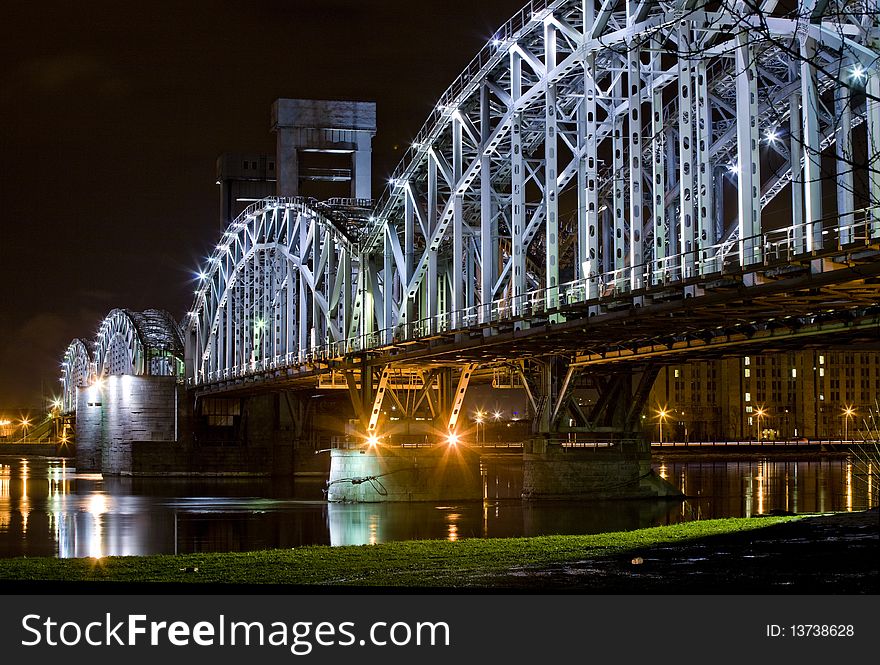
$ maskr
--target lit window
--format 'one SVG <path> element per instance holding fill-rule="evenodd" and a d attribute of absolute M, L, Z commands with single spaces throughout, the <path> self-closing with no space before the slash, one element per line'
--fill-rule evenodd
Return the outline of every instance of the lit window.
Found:
<path fill-rule="evenodd" d="M 752 406 L 748 406 L 745 408 L 745 412 L 747 413 L 751 413 L 753 412 L 753 408 Z"/>
<path fill-rule="evenodd" d="M 792 378 L 797 378 L 797 370 L 796 368 L 792 368 L 791 370 L 791 374 Z"/>
<path fill-rule="evenodd" d="M 679 378 L 680 376 L 680 371 L 679 369 L 675 369 L 674 372 L 674 378 Z"/>
<path fill-rule="evenodd" d="M 822 401 L 825 399 L 824 394 L 820 394 L 819 396 L 819 400 Z"/>
<path fill-rule="evenodd" d="M 750 402 L 751 400 L 751 396 L 750 392 L 745 392 L 744 397 L 744 401 L 746 402 Z"/>
<path fill-rule="evenodd" d="M 824 368 L 820 368 L 819 371 L 819 375 L 820 377 L 824 377 L 825 376 L 825 372 Z"/>
<path fill-rule="evenodd" d="M 753 418 L 750 416 L 748 419 L 748 423 L 750 426 L 753 425 Z"/>
<path fill-rule="evenodd" d="M 750 357 L 746 356 L 744 359 L 744 364 L 745 366 L 749 366 L 750 364 Z"/>
<path fill-rule="evenodd" d="M 820 355 L 819 358 L 819 364 L 824 364 L 825 360 L 825 359 L 824 355 Z"/>
<path fill-rule="evenodd" d="M 744 373 L 744 377 L 749 378 L 750 376 L 750 370 L 749 368 L 745 368 Z"/>

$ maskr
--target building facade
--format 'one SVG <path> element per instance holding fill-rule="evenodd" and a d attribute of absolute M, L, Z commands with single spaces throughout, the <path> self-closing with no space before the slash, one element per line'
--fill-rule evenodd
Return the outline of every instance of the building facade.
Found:
<path fill-rule="evenodd" d="M 856 350 L 804 350 L 795 352 L 755 355 L 709 361 L 670 365 L 662 369 L 652 391 L 646 416 L 653 439 L 659 439 L 662 420 L 663 440 L 668 441 L 775 440 L 809 439 L 814 440 L 861 440 L 865 417 L 877 410 L 880 391 L 880 352 Z"/>

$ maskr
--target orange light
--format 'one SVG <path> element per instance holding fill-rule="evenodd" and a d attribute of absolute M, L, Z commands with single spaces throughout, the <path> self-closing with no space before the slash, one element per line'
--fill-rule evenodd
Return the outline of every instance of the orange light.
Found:
<path fill-rule="evenodd" d="M 449 446 L 455 446 L 458 444 L 459 438 L 457 434 L 455 433 L 449 433 L 447 437 L 447 442 Z"/>
<path fill-rule="evenodd" d="M 373 447 L 377 446 L 379 442 L 379 440 L 378 436 L 374 435 L 369 435 L 367 438 L 367 442 L 368 446 Z"/>

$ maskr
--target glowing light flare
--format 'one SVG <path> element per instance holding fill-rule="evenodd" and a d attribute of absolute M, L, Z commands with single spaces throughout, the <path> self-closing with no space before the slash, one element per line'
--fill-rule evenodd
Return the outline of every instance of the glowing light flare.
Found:
<path fill-rule="evenodd" d="M 376 447 L 379 443 L 379 437 L 374 434 L 368 436 L 366 440 L 367 445 L 372 448 Z"/>
<path fill-rule="evenodd" d="M 775 130 L 767 130 L 764 137 L 765 141 L 769 144 L 775 144 L 779 139 L 779 133 Z"/>
<path fill-rule="evenodd" d="M 863 66 L 859 64 L 857 64 L 852 67 L 850 71 L 851 79 L 857 81 L 861 81 L 867 78 L 867 74 Z"/>
<path fill-rule="evenodd" d="M 459 442 L 459 438 L 457 434 L 451 431 L 447 436 L 446 442 L 450 446 L 456 446 Z"/>

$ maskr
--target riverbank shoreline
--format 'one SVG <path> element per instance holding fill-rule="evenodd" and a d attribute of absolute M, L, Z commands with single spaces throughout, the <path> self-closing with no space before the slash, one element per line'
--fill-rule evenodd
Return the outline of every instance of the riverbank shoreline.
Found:
<path fill-rule="evenodd" d="M 560 593 L 713 594 L 770 593 L 877 594 L 879 565 L 878 509 L 858 513 L 838 513 L 815 516 L 775 516 L 698 521 L 633 531 L 590 535 L 450 541 L 409 541 L 363 546 L 333 547 L 321 546 L 251 552 L 82 559 L 22 558 L 0 560 L 0 589 L 7 593 L 99 592 L 104 593 L 165 593 L 183 590 L 200 593 L 316 593 L 389 591 L 394 592 Z"/>

